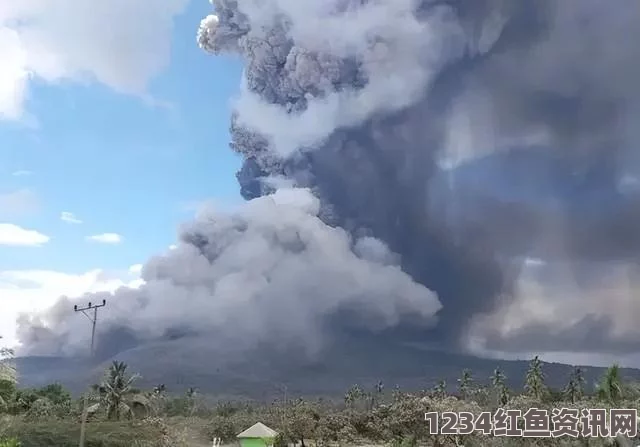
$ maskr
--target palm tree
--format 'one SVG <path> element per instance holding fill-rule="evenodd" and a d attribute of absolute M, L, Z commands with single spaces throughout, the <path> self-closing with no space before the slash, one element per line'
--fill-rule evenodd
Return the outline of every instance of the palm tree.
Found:
<path fill-rule="evenodd" d="M 463 370 L 461 378 L 457 379 L 458 385 L 458 389 L 460 396 L 463 400 L 467 398 L 472 385 L 473 380 L 470 369 Z"/>
<path fill-rule="evenodd" d="M 353 385 L 347 392 L 345 395 L 344 399 L 347 406 L 353 406 L 359 399 L 363 397 L 364 394 L 361 388 L 357 385 Z"/>
<path fill-rule="evenodd" d="M 508 391 L 506 385 L 506 381 L 507 377 L 498 367 L 494 371 L 493 375 L 490 377 L 493 386 L 497 393 L 497 399 L 499 405 L 505 405 L 508 401 Z"/>
<path fill-rule="evenodd" d="M 618 364 L 614 364 L 608 368 L 598 384 L 597 385 L 597 389 L 598 397 L 608 403 L 615 404 L 619 402 L 622 397 L 622 392 L 623 386 L 620 374 L 620 369 Z"/>
<path fill-rule="evenodd" d="M 378 381 L 375 386 L 374 388 L 374 392 L 370 395 L 371 401 L 371 408 L 373 408 L 381 402 L 382 395 L 384 388 L 383 382 L 382 381 Z"/>
<path fill-rule="evenodd" d="M 530 363 L 526 376 L 525 385 L 525 389 L 528 394 L 535 399 L 540 400 L 545 392 L 544 378 L 545 378 L 542 368 L 542 364 L 538 356 L 535 356 Z"/>
<path fill-rule="evenodd" d="M 435 398 L 444 399 L 446 396 L 446 381 L 442 380 L 440 380 L 435 386 L 433 389 L 433 393 Z"/>
<path fill-rule="evenodd" d="M 98 406 L 103 406 L 105 410 L 108 419 L 119 420 L 123 416 L 129 417 L 133 416 L 133 408 L 134 404 L 146 406 L 145 400 L 136 391 L 133 387 L 133 383 L 139 378 L 139 374 L 129 374 L 127 370 L 128 366 L 123 362 L 114 361 L 105 373 L 105 377 L 100 385 L 93 386 L 98 393 L 99 401 Z M 94 409 L 98 407 L 94 405 Z"/>
<path fill-rule="evenodd" d="M 397 402 L 401 400 L 403 396 L 403 394 L 399 386 L 399 385 L 396 384 L 392 392 L 392 397 L 394 402 Z"/>
<path fill-rule="evenodd" d="M 197 389 L 193 387 L 189 387 L 185 395 L 187 403 L 189 406 L 189 413 L 191 417 L 195 414 L 197 407 L 197 399 L 196 401 L 197 393 Z"/>
<path fill-rule="evenodd" d="M 146 393 L 146 400 L 149 405 L 148 410 L 152 410 L 155 415 L 160 415 L 164 409 L 167 401 L 165 401 L 167 389 L 165 384 L 159 384 L 153 387 L 153 391 Z"/>

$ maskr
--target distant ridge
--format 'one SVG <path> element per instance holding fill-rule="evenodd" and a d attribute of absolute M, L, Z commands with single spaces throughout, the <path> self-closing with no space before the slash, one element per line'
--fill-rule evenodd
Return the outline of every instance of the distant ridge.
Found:
<path fill-rule="evenodd" d="M 127 350 L 109 359 L 93 364 L 83 359 L 56 357 L 21 357 L 15 359 L 22 386 L 41 386 L 57 381 L 76 393 L 81 392 L 88 384 L 97 382 L 110 362 L 115 359 L 126 362 L 132 370 L 141 374 L 139 387 L 150 388 L 163 382 L 170 391 L 181 392 L 192 386 L 204 393 L 232 398 L 271 399 L 281 395 L 284 385 L 292 395 L 341 396 L 353 383 L 369 388 L 381 380 L 388 388 L 397 385 L 406 390 L 428 389 L 443 378 L 450 386 L 454 386 L 463 369 L 470 369 L 477 383 L 486 383 L 497 366 L 506 374 L 508 384 L 514 388 L 521 389 L 528 365 L 527 361 L 496 360 L 438 351 L 429 351 L 412 346 L 396 346 L 356 339 L 325 350 L 314 361 L 292 352 L 267 352 L 262 348 L 249 353 L 215 350 L 210 347 L 210 340 L 203 338 L 183 338 L 150 344 Z M 573 366 L 556 363 L 543 363 L 547 384 L 555 388 L 564 388 Z M 601 376 L 605 368 L 584 366 L 584 373 L 589 387 Z M 640 369 L 621 369 L 627 379 L 640 380 Z"/>

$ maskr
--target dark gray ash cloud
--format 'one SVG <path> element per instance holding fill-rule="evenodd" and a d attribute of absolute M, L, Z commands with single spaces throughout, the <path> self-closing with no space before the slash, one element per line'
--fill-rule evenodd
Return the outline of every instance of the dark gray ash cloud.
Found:
<path fill-rule="evenodd" d="M 357 245 L 343 241 L 339 252 L 316 252 L 290 234 L 286 239 L 258 238 L 233 225 L 221 233 L 214 224 L 195 224 L 200 229 L 183 234 L 183 248 L 145 266 L 146 288 L 116 293 L 118 300 L 137 302 L 148 311 L 114 317 L 114 321 L 150 338 L 190 320 L 199 332 L 221 327 L 250 307 L 244 295 L 268 296 L 270 307 L 260 308 L 265 324 L 293 307 L 286 332 L 312 334 L 308 339 L 323 339 L 325 318 L 335 327 L 358 324 L 344 306 L 384 317 L 380 326 L 361 316 L 370 330 L 394 327 L 397 338 L 432 341 L 482 352 L 526 352 L 567 350 L 600 353 L 636 351 L 638 307 L 635 303 L 640 233 L 639 190 L 640 46 L 640 10 L 636 0 L 527 0 L 262 0 L 213 0 L 215 15 L 204 20 L 197 35 L 200 46 L 212 54 L 240 54 L 246 67 L 231 126 L 231 147 L 246 160 L 237 176 L 243 196 L 251 200 L 271 193 L 283 184 L 308 189 L 319 199 L 317 216 L 306 229 L 309 240 L 330 234 L 361 241 Z M 207 250 L 229 244 L 243 247 L 230 280 Z M 263 272 L 264 264 L 274 263 L 287 287 L 280 290 L 254 272 Z M 180 302 L 206 302 L 216 312 L 196 318 Z M 23 340 L 35 349 L 36 324 L 23 324 Z M 338 278 L 327 282 L 329 265 L 349 265 Z M 277 263 L 281 252 L 293 253 L 294 265 Z M 249 205 L 258 221 L 263 210 L 279 217 L 281 212 Z M 257 337 L 263 322 L 239 331 Z M 57 329 L 61 347 L 71 332 Z M 274 253 L 258 251 L 271 243 L 280 248 Z M 234 299 L 221 299 L 218 290 L 229 290 Z M 429 327 L 437 310 L 437 326 Z M 235 215 L 217 218 L 235 222 Z M 431 290 L 443 306 L 439 309 Z"/>

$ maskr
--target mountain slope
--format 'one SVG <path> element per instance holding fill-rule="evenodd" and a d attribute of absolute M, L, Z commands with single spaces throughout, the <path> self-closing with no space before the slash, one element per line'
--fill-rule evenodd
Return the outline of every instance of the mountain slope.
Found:
<path fill-rule="evenodd" d="M 284 385 L 292 395 L 340 396 L 355 382 L 368 389 L 380 380 L 389 388 L 399 384 L 400 388 L 413 390 L 428 389 L 442 378 L 453 386 L 464 368 L 471 369 L 477 382 L 486 383 L 495 368 L 500 367 L 506 374 L 510 385 L 515 388 L 521 388 L 528 365 L 528 361 L 493 360 L 464 355 L 424 349 L 409 345 L 386 344 L 380 340 L 373 344 L 370 339 L 352 339 L 317 353 L 315 359 L 304 356 L 301 352 L 257 349 L 250 353 L 210 348 L 207 338 L 186 338 L 145 345 L 125 351 L 113 358 L 91 364 L 80 359 L 68 359 L 57 357 L 24 357 L 16 359 L 23 386 L 39 386 L 58 381 L 78 394 L 86 384 L 97 381 L 103 371 L 113 359 L 127 362 L 132 370 L 143 375 L 138 385 L 146 389 L 163 382 L 172 391 L 182 391 L 192 386 L 205 393 L 233 398 L 270 399 L 281 394 Z M 546 362 L 544 368 L 548 385 L 555 387 L 564 387 L 573 366 Z M 585 375 L 589 384 L 593 384 L 605 369 L 585 366 Z M 640 370 L 626 369 L 622 373 L 629 379 L 640 380 Z"/>

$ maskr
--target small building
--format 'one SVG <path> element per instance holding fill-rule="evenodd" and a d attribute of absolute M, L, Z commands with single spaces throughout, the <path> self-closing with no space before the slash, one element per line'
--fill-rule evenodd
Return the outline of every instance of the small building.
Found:
<path fill-rule="evenodd" d="M 271 447 L 274 445 L 275 439 L 278 433 L 260 422 L 259 422 L 237 435 L 237 437 L 240 443 L 241 447 Z"/>

